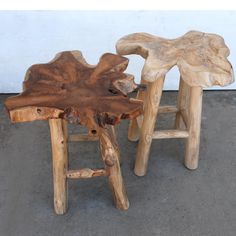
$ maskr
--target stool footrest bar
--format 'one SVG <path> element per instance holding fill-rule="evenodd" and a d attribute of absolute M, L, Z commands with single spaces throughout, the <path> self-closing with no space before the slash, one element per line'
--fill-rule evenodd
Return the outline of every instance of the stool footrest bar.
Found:
<path fill-rule="evenodd" d="M 85 134 L 71 134 L 73 135 L 69 135 L 69 140 L 67 140 L 71 142 L 78 141 L 97 141 L 99 139 L 98 136 Z"/>
<path fill-rule="evenodd" d="M 100 176 L 107 176 L 108 174 L 106 170 L 104 169 L 95 169 L 86 168 L 78 170 L 73 170 L 67 171 L 67 175 L 66 173 L 67 178 L 73 179 L 82 178 L 90 178 Z"/>
<path fill-rule="evenodd" d="M 159 131 L 154 131 L 153 135 L 153 139 L 157 139 L 178 138 L 187 138 L 189 135 L 188 131 L 180 130 L 163 130 Z"/>
<path fill-rule="evenodd" d="M 158 110 L 158 112 L 159 114 L 164 113 L 174 113 L 178 112 L 178 108 L 175 106 L 160 106 Z"/>

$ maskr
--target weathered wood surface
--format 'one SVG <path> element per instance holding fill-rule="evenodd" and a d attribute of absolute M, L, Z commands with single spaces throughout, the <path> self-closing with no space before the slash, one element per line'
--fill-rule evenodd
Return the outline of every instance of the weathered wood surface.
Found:
<path fill-rule="evenodd" d="M 154 131 L 153 134 L 153 139 L 161 139 L 178 138 L 187 138 L 189 136 L 188 131 L 182 130 L 174 129 L 172 130 L 164 130 Z"/>
<path fill-rule="evenodd" d="M 190 86 L 210 87 L 215 85 L 226 86 L 234 81 L 234 77 L 232 67 L 230 63 L 227 59 L 229 55 L 229 50 L 221 36 L 215 34 L 211 34 L 195 31 L 190 31 L 181 37 L 174 39 L 167 39 L 144 33 L 135 33 L 121 38 L 116 44 L 117 52 L 121 55 L 137 54 L 146 59 L 142 74 L 143 78 L 147 81 L 152 82 L 159 78 L 162 78 L 176 64 L 179 69 L 182 79 Z"/>
<path fill-rule="evenodd" d="M 142 125 L 137 121 L 142 119 L 136 118 L 130 123 L 128 140 L 135 141 L 139 139 L 139 143 L 136 158 L 134 171 L 137 175 L 142 176 L 146 174 L 147 167 L 152 139 L 175 138 L 186 138 L 185 166 L 190 169 L 196 169 L 198 165 L 201 121 L 202 95 L 202 87 L 210 87 L 215 85 L 226 86 L 234 81 L 234 76 L 232 67 L 227 58 L 229 55 L 229 50 L 221 36 L 215 34 L 211 34 L 195 31 L 190 31 L 181 37 L 171 40 L 144 33 L 136 33 L 123 37 L 117 42 L 116 47 L 118 54 L 122 55 L 137 54 L 141 56 L 145 59 L 145 63 L 141 73 L 142 83 L 147 82 L 148 88 L 146 92 L 139 93 L 137 97 L 144 101 L 144 112 Z M 176 107 L 172 106 L 158 107 L 161 97 L 161 92 L 165 75 L 173 66 L 177 66 L 180 72 L 180 83 L 177 103 Z M 168 130 L 154 131 L 154 127 L 158 112 L 163 113 L 176 112 L 175 130 Z"/>
<path fill-rule="evenodd" d="M 67 173 L 67 178 L 73 179 L 82 178 L 90 178 L 100 176 L 107 176 L 107 173 L 105 169 L 97 169 L 83 168 L 85 169 L 75 170 L 69 170 Z"/>
<path fill-rule="evenodd" d="M 104 128 L 100 128 L 98 131 L 100 139 L 100 146 L 102 158 L 104 162 L 105 166 L 106 173 L 108 174 L 108 179 L 113 195 L 114 200 L 117 208 L 119 209 L 126 210 L 129 208 L 129 202 L 124 185 L 123 179 L 121 174 L 120 163 L 120 157 L 119 150 L 115 134 L 114 128 L 110 125 L 106 125 Z"/>
<path fill-rule="evenodd" d="M 56 213 L 59 214 L 63 214 L 66 212 L 67 208 L 67 200 L 68 202 L 67 195 L 67 175 L 66 177 L 68 166 L 68 158 L 67 139 L 66 135 L 67 135 L 66 125 L 64 124 L 62 119 L 50 119 L 49 122 L 50 129 L 51 135 L 52 155 L 53 171 L 53 175 L 54 197 L 54 208 Z"/>
<path fill-rule="evenodd" d="M 164 81 L 164 77 L 152 83 L 148 83 L 147 90 L 144 102 L 144 110 L 142 128 L 141 126 L 139 142 L 135 164 L 134 171 L 136 175 L 141 176 L 145 175 L 147 168 L 149 157 L 150 149 L 153 137 L 153 134 L 155 126 L 158 110 L 161 98 Z"/>
<path fill-rule="evenodd" d="M 198 167 L 199 155 L 200 138 L 201 124 L 202 102 L 202 98 L 203 92 L 201 87 L 191 87 L 190 90 L 189 108 L 188 115 L 187 129 L 189 133 L 189 138 L 188 138 L 186 143 L 185 158 L 184 162 L 186 167 L 193 170 L 197 168 Z"/>
<path fill-rule="evenodd" d="M 92 66 L 87 64 L 80 51 L 68 51 L 57 54 L 53 61 L 45 64 L 39 64 L 31 66 L 27 71 L 25 80 L 23 85 L 24 89 L 20 95 L 12 97 L 6 100 L 5 105 L 10 115 L 12 122 L 19 122 L 57 118 L 62 118 L 71 123 L 78 123 L 87 126 L 90 130 L 94 130 L 107 124 L 114 125 L 118 123 L 121 119 L 132 119 L 142 113 L 142 102 L 140 101 L 129 99 L 126 95 L 138 87 L 133 80 L 133 76 L 128 74 L 123 73 L 128 64 L 128 59 L 114 54 L 107 53 L 102 56 L 96 66 Z"/>
<path fill-rule="evenodd" d="M 83 134 L 71 134 L 70 136 L 69 134 L 69 139 L 67 140 L 71 142 L 86 141 L 96 141 L 100 138 L 96 135 L 95 137 L 95 135 Z"/>

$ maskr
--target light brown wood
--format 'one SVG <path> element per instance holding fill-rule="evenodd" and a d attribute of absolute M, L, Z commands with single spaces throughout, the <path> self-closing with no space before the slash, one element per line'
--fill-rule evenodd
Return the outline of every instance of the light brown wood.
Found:
<path fill-rule="evenodd" d="M 128 35 L 119 39 L 116 45 L 117 52 L 121 55 L 137 54 L 141 56 L 146 60 L 142 72 L 142 79 L 148 83 L 157 81 L 161 78 L 165 77 L 167 72 L 174 66 L 177 66 L 180 72 L 180 78 L 178 98 L 176 107 L 171 106 L 159 107 L 158 113 L 165 113 L 176 112 L 175 126 L 175 130 L 168 130 L 154 131 L 153 127 L 155 123 L 157 110 L 155 108 L 151 109 L 151 98 L 155 93 L 148 90 L 145 99 L 149 101 L 144 103 L 144 110 L 143 121 L 141 118 L 137 123 L 137 118 L 131 123 L 132 133 L 134 138 L 128 138 L 136 140 L 138 139 L 137 127 L 140 127 L 142 122 L 141 132 L 135 166 L 134 172 L 138 175 L 142 176 L 146 173 L 148 157 L 152 138 L 158 139 L 167 138 L 187 138 L 185 161 L 186 168 L 193 169 L 197 168 L 199 156 L 200 128 L 201 117 L 202 87 L 210 87 L 215 85 L 226 86 L 234 81 L 234 76 L 232 66 L 228 60 L 229 50 L 221 36 L 215 34 L 211 34 L 195 31 L 190 31 L 181 37 L 174 39 L 167 39 L 144 33 L 136 33 Z"/>
<path fill-rule="evenodd" d="M 164 77 L 163 77 L 151 83 L 148 83 L 147 87 L 147 91 L 145 99 L 144 108 L 143 121 L 140 133 L 140 138 L 138 147 L 137 152 L 135 164 L 134 173 L 139 176 L 142 176 L 146 174 L 149 155 L 151 145 L 157 116 L 157 112 L 159 107 L 159 105 L 161 98 L 163 85 L 164 81 Z"/>
<path fill-rule="evenodd" d="M 187 108 L 183 110 L 181 110 L 180 114 L 182 119 L 180 119 L 180 124 L 178 124 L 179 129 L 186 129 L 188 125 L 187 126 L 188 122 L 188 111 L 189 109 Z M 176 123 L 175 124 L 176 126 Z"/>
<path fill-rule="evenodd" d="M 175 106 L 160 106 L 158 110 L 158 114 L 167 113 L 174 113 L 178 112 L 178 108 Z"/>
<path fill-rule="evenodd" d="M 129 207 L 129 203 L 124 185 L 121 173 L 120 165 L 119 160 L 119 154 L 117 146 L 116 138 L 114 134 L 114 131 L 112 127 L 107 125 L 106 127 L 100 129 L 99 132 L 100 142 L 100 146 L 103 162 L 104 160 L 106 172 L 108 173 L 108 178 L 109 182 L 113 195 L 116 206 L 118 209 L 127 210 Z"/>
<path fill-rule="evenodd" d="M 184 129 L 187 127 L 188 119 L 189 101 L 189 92 L 190 88 L 180 77 L 179 84 L 179 88 L 177 102 L 177 106 L 178 112 L 176 113 L 175 124 L 175 129 Z"/>
<path fill-rule="evenodd" d="M 64 127 L 63 122 L 61 119 L 49 119 L 49 123 L 51 135 L 52 155 L 53 176 L 54 196 L 54 208 L 56 213 L 59 214 L 63 214 L 66 212 L 67 208 L 67 180 L 66 176 L 68 165 L 68 158 L 66 136 L 65 137 L 66 131 L 62 128 Z"/>
<path fill-rule="evenodd" d="M 154 131 L 153 134 L 153 139 L 161 139 L 178 138 L 185 138 L 189 137 L 188 131 L 180 130 L 161 130 L 157 131 Z"/>
<path fill-rule="evenodd" d="M 142 118 L 138 120 L 139 117 L 143 115 L 140 115 L 140 116 L 130 121 L 129 127 L 128 130 L 128 139 L 131 141 L 137 141 L 139 140 L 140 132 L 140 126 L 139 122 L 142 121 Z M 144 102 L 145 100 L 145 98 L 146 90 L 142 89 L 140 89 L 137 94 L 137 99 L 140 100 Z M 147 86 L 147 82 L 142 78 L 141 79 L 141 84 Z"/>
<path fill-rule="evenodd" d="M 141 115 L 136 118 L 137 124 L 139 129 L 141 129 L 143 121 L 143 115 Z"/>
<path fill-rule="evenodd" d="M 201 87 L 191 87 L 190 91 L 189 112 L 188 128 L 189 136 L 186 143 L 185 164 L 186 167 L 193 170 L 194 169 L 198 168 L 199 152 L 200 138 L 201 122 L 202 102 L 202 94 L 203 92 Z"/>
<path fill-rule="evenodd" d="M 165 76 L 168 71 L 174 66 L 177 65 L 183 80 L 190 86 L 210 87 L 215 85 L 226 86 L 234 81 L 232 66 L 227 59 L 229 55 L 229 50 L 221 36 L 214 34 L 210 34 L 197 31 L 189 31 L 184 35 L 175 39 L 167 39 L 144 33 L 134 33 L 121 38 L 116 45 L 117 52 L 121 55 L 137 54 L 146 59 L 145 64 L 143 68 L 142 73 L 146 81 L 154 81 L 160 77 Z"/>
<path fill-rule="evenodd" d="M 84 178 L 90 178 L 100 176 L 107 176 L 107 173 L 105 169 L 97 169 L 83 168 L 85 169 L 75 170 L 71 170 L 67 171 L 67 178 L 73 179 Z"/>
<path fill-rule="evenodd" d="M 99 140 L 98 136 L 86 134 L 72 134 L 70 135 L 69 136 L 69 141 L 73 142 L 82 141 L 95 141 Z"/>

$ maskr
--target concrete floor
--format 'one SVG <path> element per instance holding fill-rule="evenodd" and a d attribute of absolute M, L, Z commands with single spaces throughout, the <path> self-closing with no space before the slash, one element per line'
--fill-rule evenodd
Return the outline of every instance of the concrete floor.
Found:
<path fill-rule="evenodd" d="M 236 230 L 236 111 L 236 91 L 218 92 L 204 92 L 200 160 L 199 170 L 189 171 L 183 166 L 184 140 L 155 140 L 152 145 L 148 173 L 145 177 L 136 177 L 132 171 L 137 144 L 127 141 L 127 121 L 122 122 L 118 129 L 118 137 L 123 159 L 122 170 L 130 202 L 130 207 L 128 211 L 122 211 L 115 209 L 106 177 L 102 177 L 85 180 L 69 180 L 69 208 L 67 214 L 60 216 L 54 215 L 52 197 L 51 156 L 49 131 L 47 122 L 39 121 L 30 123 L 10 124 L 7 114 L 3 109 L 3 102 L 7 96 L 0 95 L 0 191 L 0 236 L 54 236 L 78 236 L 114 236 L 160 236 L 236 236 Z M 99 151 L 97 143 L 70 143 L 70 168 L 91 167 L 101 167 L 102 164 L 99 159 Z M 176 92 L 164 92 L 163 101 L 168 104 L 175 100 Z M 166 118 L 160 117 L 159 126 L 163 128 L 170 124 L 174 117 L 170 116 Z M 77 131 L 78 127 L 70 127 L 73 132 Z"/>

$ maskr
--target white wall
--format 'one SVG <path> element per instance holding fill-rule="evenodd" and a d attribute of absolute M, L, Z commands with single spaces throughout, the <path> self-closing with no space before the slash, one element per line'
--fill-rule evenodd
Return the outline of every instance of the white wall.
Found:
<path fill-rule="evenodd" d="M 57 52 L 65 50 L 73 50 L 77 49 L 82 51 L 89 64 L 96 64 L 100 56 L 105 52 L 115 52 L 115 44 L 118 39 L 124 35 L 136 32 L 146 32 L 168 38 L 174 38 L 180 36 L 191 29 L 202 31 L 216 33 L 222 35 L 231 50 L 231 54 L 229 58 L 236 69 L 236 11 L 0 11 L 0 93 L 21 92 L 21 85 L 26 69 L 31 65 L 37 63 L 47 62 L 52 59 Z M 131 56 L 130 64 L 127 72 L 132 73 L 136 76 L 136 82 L 140 80 L 140 71 L 144 62 L 139 56 Z M 178 83 L 176 78 L 178 78 L 177 70 L 173 70 L 169 74 L 165 85 L 165 89 L 176 89 Z M 228 89 L 236 89 L 236 83 L 226 88 Z"/>

